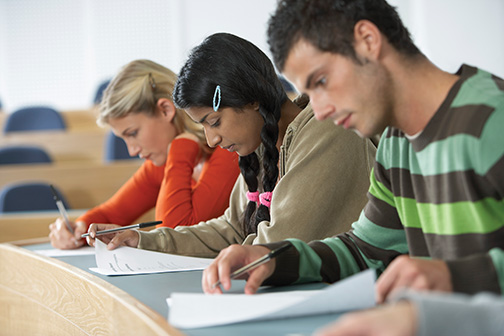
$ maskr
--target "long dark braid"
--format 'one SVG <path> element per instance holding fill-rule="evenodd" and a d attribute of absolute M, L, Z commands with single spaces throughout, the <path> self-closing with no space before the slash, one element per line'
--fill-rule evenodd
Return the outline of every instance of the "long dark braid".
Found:
<path fill-rule="evenodd" d="M 264 120 L 264 125 L 261 131 L 261 138 L 264 148 L 262 159 L 262 192 L 273 192 L 279 175 L 278 166 L 279 153 L 276 145 L 278 138 L 278 125 L 281 115 L 281 106 L 288 98 L 270 60 L 261 50 L 251 43 L 234 35 L 225 33 L 219 33 L 210 36 L 192 51 L 186 63 L 182 68 L 174 90 L 173 97 L 175 103 L 179 108 L 200 107 L 211 107 L 216 86 L 220 85 L 222 94 L 220 108 L 231 107 L 239 109 L 249 104 L 259 103 L 259 112 Z M 262 205 L 258 207 L 256 202 L 249 201 L 244 212 L 242 226 L 245 235 L 257 232 L 257 226 L 261 221 L 270 220 L 269 207 Z M 257 192 L 259 188 L 258 177 L 260 173 L 260 161 L 255 152 L 239 158 L 239 164 L 242 174 L 250 192 Z"/>

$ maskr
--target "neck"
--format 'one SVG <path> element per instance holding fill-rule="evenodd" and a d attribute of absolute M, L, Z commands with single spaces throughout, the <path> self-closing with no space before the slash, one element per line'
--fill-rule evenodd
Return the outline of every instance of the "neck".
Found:
<path fill-rule="evenodd" d="M 294 103 L 288 98 L 283 104 L 281 108 L 281 116 L 278 124 L 279 130 L 278 138 L 277 143 L 277 147 L 279 150 L 282 143 L 288 126 L 296 117 L 302 110 Z"/>
<path fill-rule="evenodd" d="M 393 96 L 394 126 L 400 129 L 408 135 L 414 135 L 423 130 L 442 104 L 451 88 L 458 79 L 458 76 L 445 72 L 438 68 L 425 57 L 418 57 L 418 59 L 405 61 L 403 60 L 391 62 L 389 69 L 392 77 L 393 87 Z"/>

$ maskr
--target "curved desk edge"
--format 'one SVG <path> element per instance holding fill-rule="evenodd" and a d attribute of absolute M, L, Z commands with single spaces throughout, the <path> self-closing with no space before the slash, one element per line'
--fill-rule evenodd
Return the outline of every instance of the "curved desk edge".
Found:
<path fill-rule="evenodd" d="M 87 272 L 56 259 L 45 257 L 10 243 L 2 243 L 0 247 L 0 323 L 3 333 L 13 334 L 90 335 L 102 334 L 183 335 L 180 331 L 170 326 L 165 318 L 128 294 L 109 283 Z"/>

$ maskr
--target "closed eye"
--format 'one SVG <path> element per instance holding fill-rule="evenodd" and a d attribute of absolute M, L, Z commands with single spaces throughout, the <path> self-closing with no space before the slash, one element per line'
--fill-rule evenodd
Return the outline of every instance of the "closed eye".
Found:
<path fill-rule="evenodd" d="M 214 128 L 219 126 L 220 124 L 220 118 L 218 119 L 213 123 L 209 123 L 210 127 Z"/>

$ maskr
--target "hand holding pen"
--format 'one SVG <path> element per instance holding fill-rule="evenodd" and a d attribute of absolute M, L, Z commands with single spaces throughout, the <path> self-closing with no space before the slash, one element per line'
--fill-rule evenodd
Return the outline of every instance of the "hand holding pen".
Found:
<path fill-rule="evenodd" d="M 97 236 L 106 244 L 108 249 L 111 250 L 123 245 L 133 247 L 137 247 L 139 239 L 138 231 L 132 229 L 154 226 L 163 222 L 161 221 L 153 221 L 125 226 L 121 226 L 113 224 L 92 224 L 89 226 L 88 233 L 82 235 L 82 237 L 86 237 L 87 241 L 90 246 L 94 246 L 94 242 Z"/>
<path fill-rule="evenodd" d="M 263 246 L 257 245 L 253 246 L 247 245 L 233 245 L 221 251 L 217 257 L 207 269 L 203 272 L 202 285 L 205 293 L 222 293 L 221 285 L 224 290 L 229 290 L 231 286 L 231 279 L 242 278 L 248 275 L 245 291 L 246 295 L 255 293 L 264 280 L 268 278 L 273 273 L 275 266 L 274 258 L 289 249 L 293 244 L 289 242 L 284 242 L 281 246 L 272 251 Z M 231 270 L 238 268 L 238 269 L 231 274 Z"/>

